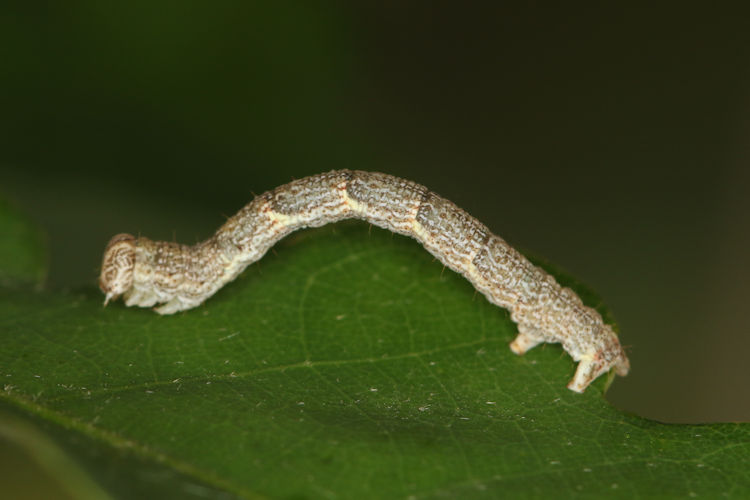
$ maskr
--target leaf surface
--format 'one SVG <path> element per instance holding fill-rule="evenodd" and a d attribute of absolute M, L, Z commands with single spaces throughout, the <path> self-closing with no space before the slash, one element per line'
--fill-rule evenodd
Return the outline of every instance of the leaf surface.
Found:
<path fill-rule="evenodd" d="M 72 293 L 37 291 L 9 284 L 0 290 L 0 376 L 5 381 L 1 399 L 7 412 L 21 414 L 44 429 L 117 499 L 159 492 L 160 496 L 355 498 L 499 497 L 648 496 L 749 496 L 750 432 L 746 424 L 666 425 L 619 412 L 601 397 L 607 381 L 600 379 L 581 396 L 566 389 L 575 364 L 557 345 L 543 345 L 518 358 L 507 347 L 517 331 L 506 312 L 488 303 L 465 279 L 443 268 L 415 242 L 357 222 L 295 233 L 198 309 L 168 317 L 116 303 L 103 309 L 101 293 L 92 288 Z M 586 301 L 597 306 L 598 298 L 584 291 Z"/>

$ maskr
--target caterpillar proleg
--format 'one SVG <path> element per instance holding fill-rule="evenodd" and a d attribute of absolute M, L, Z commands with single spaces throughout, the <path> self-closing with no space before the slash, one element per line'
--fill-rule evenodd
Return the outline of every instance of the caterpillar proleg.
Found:
<path fill-rule="evenodd" d="M 509 310 L 512 320 L 518 324 L 518 336 L 509 344 L 512 351 L 520 355 L 542 342 L 559 343 L 579 365 L 567 388 L 581 393 L 597 377 L 613 368 L 622 376 L 628 374 L 629 362 L 616 334 L 595 310 L 584 305 L 575 292 L 559 285 L 553 277 L 534 265 L 476 219 L 452 203 L 417 183 L 380 173 L 345 170 L 338 170 L 296 180 L 258 196 L 231 218 L 208 240 L 191 246 L 120 234 L 111 239 L 105 250 L 99 283 L 106 303 L 122 295 L 127 306 L 149 307 L 160 304 L 155 310 L 158 314 L 170 314 L 198 306 L 261 257 L 280 239 L 299 228 L 319 226 L 344 219 L 355 218 L 416 239 L 446 266 L 464 276 L 492 303 Z"/>

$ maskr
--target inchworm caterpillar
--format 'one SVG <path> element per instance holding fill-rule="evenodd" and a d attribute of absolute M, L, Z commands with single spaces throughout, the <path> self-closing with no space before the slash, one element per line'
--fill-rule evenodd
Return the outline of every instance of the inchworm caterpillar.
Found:
<path fill-rule="evenodd" d="M 312 176 L 294 181 L 258 196 L 231 218 L 209 240 L 190 246 L 121 234 L 112 237 L 105 250 L 99 284 L 106 296 L 104 304 L 123 295 L 126 305 L 146 307 L 163 304 L 154 310 L 160 314 L 170 314 L 195 307 L 203 302 L 252 263 L 258 260 L 279 240 L 296 229 L 318 226 L 348 218 L 364 219 L 370 223 L 414 238 L 446 266 L 463 275 L 492 303 L 509 310 L 520 331 L 509 347 L 519 356 L 542 342 L 559 343 L 579 365 L 567 388 L 581 393 L 597 377 L 613 368 L 622 376 L 628 374 L 629 362 L 615 333 L 596 311 L 584 305 L 576 293 L 559 285 L 552 276 L 534 265 L 484 225 L 454 204 L 416 183 L 381 173 L 340 170 Z"/>

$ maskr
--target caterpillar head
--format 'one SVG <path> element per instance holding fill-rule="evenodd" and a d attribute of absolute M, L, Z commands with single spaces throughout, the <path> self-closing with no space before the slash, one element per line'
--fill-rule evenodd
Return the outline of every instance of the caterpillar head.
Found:
<path fill-rule="evenodd" d="M 114 236 L 109 242 L 104 253 L 99 283 L 100 288 L 105 295 L 105 307 L 111 299 L 115 299 L 130 289 L 133 285 L 136 250 L 136 238 L 132 235 L 123 233 Z"/>

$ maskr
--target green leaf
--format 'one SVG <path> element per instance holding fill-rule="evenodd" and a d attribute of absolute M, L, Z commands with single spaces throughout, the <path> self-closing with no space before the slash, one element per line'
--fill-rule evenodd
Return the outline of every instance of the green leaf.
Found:
<path fill-rule="evenodd" d="M 8 287 L 12 285 L 18 286 L 41 285 L 46 273 L 46 263 L 47 259 L 43 244 L 41 232 L 21 212 L 0 197 L 0 229 L 2 233 L 0 240 L 0 286 Z"/>
<path fill-rule="evenodd" d="M 747 424 L 665 425 L 622 413 L 602 399 L 606 380 L 599 380 L 582 395 L 565 389 L 576 366 L 557 345 L 543 345 L 518 358 L 507 347 L 517 330 L 505 311 L 491 305 L 461 277 L 443 268 L 415 242 L 356 222 L 295 233 L 200 308 L 170 317 L 116 303 L 103 309 L 101 293 L 92 288 L 73 293 L 42 292 L 10 286 L 0 290 L 0 373 L 5 411 L 21 415 L 50 435 L 115 498 L 207 496 L 337 498 L 527 497 L 750 496 L 750 432 Z M 597 297 L 584 293 L 587 302 L 599 305 Z"/>

